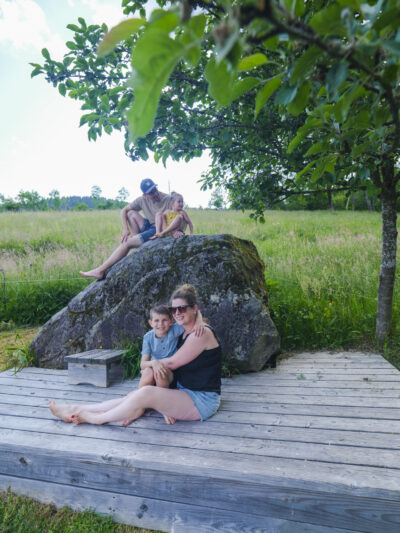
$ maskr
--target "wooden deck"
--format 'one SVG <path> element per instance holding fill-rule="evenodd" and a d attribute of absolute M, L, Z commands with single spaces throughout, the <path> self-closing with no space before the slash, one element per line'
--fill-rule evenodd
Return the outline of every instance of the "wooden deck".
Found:
<path fill-rule="evenodd" d="M 137 385 L 129 381 L 103 390 L 87 385 L 67 385 L 66 371 L 26 369 L 15 376 L 11 370 L 0 374 L 0 489 L 28 495 L 42 501 L 79 510 L 90 508 L 102 513 L 113 514 L 117 520 L 145 528 L 188 533 L 211 532 L 332 533 L 356 531 L 383 533 L 400 533 L 400 373 L 380 356 L 357 353 L 299 354 L 279 362 L 276 369 L 224 380 L 221 410 L 208 422 L 180 422 L 168 427 L 157 413 L 151 412 L 128 428 L 116 425 L 96 426 L 67 424 L 54 418 L 46 407 L 49 396 L 70 402 L 95 402 L 121 395 Z"/>

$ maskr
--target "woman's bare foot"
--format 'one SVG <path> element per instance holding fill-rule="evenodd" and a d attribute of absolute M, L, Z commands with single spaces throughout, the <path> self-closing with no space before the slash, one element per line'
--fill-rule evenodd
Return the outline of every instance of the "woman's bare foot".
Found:
<path fill-rule="evenodd" d="M 125 427 L 131 424 L 135 419 L 131 418 L 133 419 L 127 419 L 122 421 L 122 426 L 126 426 Z"/>
<path fill-rule="evenodd" d="M 175 424 L 176 420 L 175 418 L 165 415 L 163 415 L 164 418 L 167 424 L 170 425 Z"/>
<path fill-rule="evenodd" d="M 80 274 L 85 277 L 92 278 L 99 280 L 103 279 L 104 275 L 104 273 L 99 271 L 98 269 L 94 269 L 86 272 L 82 271 L 79 271 Z"/>
<path fill-rule="evenodd" d="M 75 424 L 86 423 L 95 424 L 99 425 L 104 423 L 101 419 L 101 414 L 89 412 L 82 409 L 77 409 L 71 416 L 71 421 Z"/>
<path fill-rule="evenodd" d="M 76 406 L 70 406 L 63 404 L 57 404 L 54 400 L 50 400 L 49 405 L 49 407 L 52 413 L 57 417 L 61 419 L 66 422 L 71 422 L 73 421 L 71 417 L 71 416 L 76 408 Z"/>

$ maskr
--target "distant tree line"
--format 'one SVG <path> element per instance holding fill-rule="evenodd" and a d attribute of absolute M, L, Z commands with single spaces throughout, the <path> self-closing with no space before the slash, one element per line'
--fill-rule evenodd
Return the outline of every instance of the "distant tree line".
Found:
<path fill-rule="evenodd" d="M 96 185 L 91 188 L 91 196 L 61 196 L 58 190 L 52 190 L 47 197 L 43 197 L 36 191 L 27 191 L 21 190 L 15 198 L 7 197 L 0 193 L 0 211 L 35 211 L 58 210 L 69 210 L 80 211 L 92 209 L 120 209 L 126 205 L 129 192 L 124 186 L 119 190 L 116 199 L 108 199 L 102 196 L 102 189 Z"/>
<path fill-rule="evenodd" d="M 381 202 L 379 196 L 369 196 L 366 191 L 357 191 L 353 192 L 337 192 L 318 194 L 303 194 L 293 195 L 281 202 L 270 206 L 266 201 L 265 209 L 296 210 L 350 210 L 375 211 L 380 212 L 381 208 Z M 208 205 L 209 208 L 218 209 L 237 209 L 243 207 L 251 210 L 253 207 L 250 203 L 246 206 L 237 206 L 234 198 L 230 197 L 229 192 L 222 188 L 217 186 L 212 191 Z M 400 211 L 400 201 L 396 210 Z"/>

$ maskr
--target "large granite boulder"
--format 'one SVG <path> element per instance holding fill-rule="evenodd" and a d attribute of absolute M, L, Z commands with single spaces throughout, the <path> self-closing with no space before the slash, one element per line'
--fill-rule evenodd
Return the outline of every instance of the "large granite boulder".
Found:
<path fill-rule="evenodd" d="M 278 333 L 269 315 L 264 274 L 264 266 L 253 243 L 228 235 L 186 236 L 179 239 L 167 238 L 150 241 L 113 266 L 103 280 L 94 282 L 70 301 L 68 305 L 49 320 L 40 330 L 31 345 L 42 367 L 64 367 L 64 356 L 96 348 L 114 348 L 147 332 L 147 310 L 157 302 L 168 302 L 169 297 L 176 286 L 183 283 L 192 283 L 198 291 L 203 316 L 207 317 L 221 341 L 225 361 L 231 362 L 242 372 L 260 370 L 279 349 L 280 341 Z"/>

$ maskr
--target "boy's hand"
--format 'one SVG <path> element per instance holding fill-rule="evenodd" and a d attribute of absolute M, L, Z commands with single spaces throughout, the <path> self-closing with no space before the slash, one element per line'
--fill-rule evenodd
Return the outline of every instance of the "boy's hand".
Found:
<path fill-rule="evenodd" d="M 196 325 L 193 330 L 194 334 L 196 337 L 200 337 L 204 334 L 205 328 L 205 327 L 204 323 L 199 323 L 201 324 Z"/>
<path fill-rule="evenodd" d="M 150 237 L 150 240 L 155 240 L 153 239 L 159 238 L 163 236 L 162 233 L 156 233 L 154 236 Z"/>

